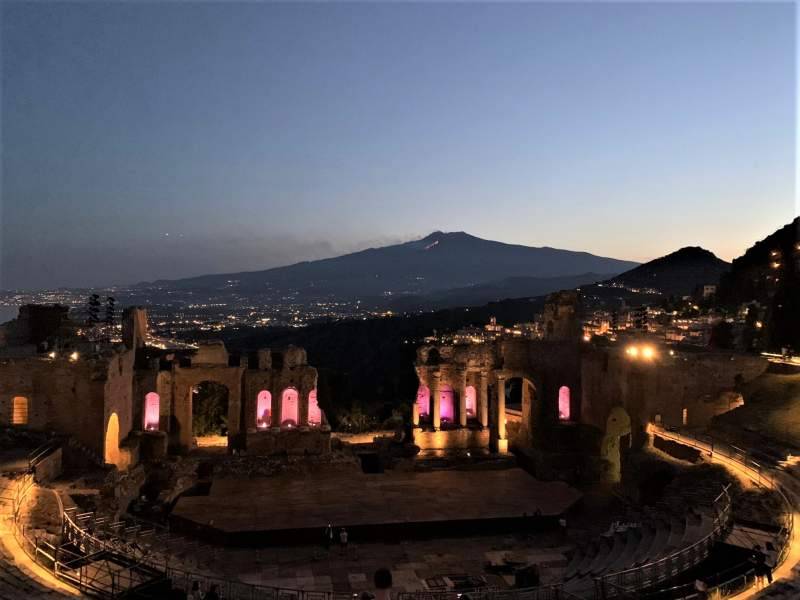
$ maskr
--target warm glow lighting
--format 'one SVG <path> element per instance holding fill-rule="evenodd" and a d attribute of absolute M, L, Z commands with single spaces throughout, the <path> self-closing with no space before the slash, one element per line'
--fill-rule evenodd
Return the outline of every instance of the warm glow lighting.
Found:
<path fill-rule="evenodd" d="M 626 353 L 632 357 L 638 357 L 639 353 L 639 348 L 636 346 L 630 346 L 626 348 Z"/>
<path fill-rule="evenodd" d="M 655 357 L 655 351 L 653 347 L 651 346 L 645 346 L 642 350 L 642 354 L 645 359 L 651 359 Z"/>
<path fill-rule="evenodd" d="M 583 341 L 588 342 L 590 341 L 591 337 L 589 334 L 584 334 L 583 339 Z"/>
<path fill-rule="evenodd" d="M 71 361 L 77 361 L 79 357 L 79 353 L 76 351 L 75 351 L 71 353 L 69 358 L 70 358 Z"/>
<path fill-rule="evenodd" d="M 756 321 L 755 323 L 755 327 L 758 329 L 760 329 L 763 327 L 763 323 L 760 321 Z"/>
<path fill-rule="evenodd" d="M 56 357 L 56 353 L 53 351 L 52 351 L 48 354 L 49 358 L 54 359 Z"/>

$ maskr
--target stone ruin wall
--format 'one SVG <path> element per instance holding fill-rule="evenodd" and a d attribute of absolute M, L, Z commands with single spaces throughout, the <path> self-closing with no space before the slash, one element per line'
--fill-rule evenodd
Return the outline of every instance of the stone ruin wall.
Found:
<path fill-rule="evenodd" d="M 683 422 L 683 408 L 687 410 L 687 425 L 691 427 L 706 426 L 713 417 L 728 411 L 737 405 L 738 396 L 733 391 L 738 375 L 743 383 L 756 378 L 766 370 L 768 363 L 762 357 L 724 353 L 709 353 L 681 355 L 674 357 L 664 356 L 652 363 L 632 362 L 620 349 L 593 351 L 585 356 L 581 368 L 583 387 L 581 415 L 583 422 L 605 430 L 608 417 L 613 407 L 622 406 L 630 416 L 635 445 L 643 442 L 645 425 L 659 415 L 664 426 L 681 426 Z"/>

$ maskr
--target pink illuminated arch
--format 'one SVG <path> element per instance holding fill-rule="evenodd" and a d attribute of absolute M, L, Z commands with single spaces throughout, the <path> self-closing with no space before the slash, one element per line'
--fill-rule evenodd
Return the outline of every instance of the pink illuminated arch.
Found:
<path fill-rule="evenodd" d="M 150 431 L 156 431 L 159 429 L 160 417 L 160 397 L 156 392 L 151 392 L 145 395 L 144 425 L 144 429 Z"/>
<path fill-rule="evenodd" d="M 281 426 L 286 427 L 296 427 L 299 419 L 298 393 L 297 389 L 289 387 L 283 390 L 281 402 Z"/>
<path fill-rule="evenodd" d="M 465 391 L 466 401 L 466 412 L 468 417 L 476 417 L 476 390 L 474 386 L 467 386 Z"/>
<path fill-rule="evenodd" d="M 442 385 L 440 392 L 440 417 L 442 421 L 446 421 L 453 422 L 455 414 L 454 405 L 454 392 L 452 387 L 448 385 Z"/>
<path fill-rule="evenodd" d="M 271 425 L 272 407 L 272 398 L 271 393 L 267 390 L 262 390 L 257 394 L 256 424 L 257 428 L 262 429 L 267 428 Z"/>
<path fill-rule="evenodd" d="M 320 426 L 322 423 L 322 414 L 317 401 L 317 390 L 314 389 L 308 393 L 308 424 L 311 426 Z"/>
<path fill-rule="evenodd" d="M 418 389 L 416 403 L 417 404 L 420 417 L 428 417 L 430 413 L 430 389 L 422 384 Z"/>
<path fill-rule="evenodd" d="M 570 388 L 566 386 L 562 386 L 559 390 L 558 402 L 559 420 L 566 421 L 570 420 Z"/>

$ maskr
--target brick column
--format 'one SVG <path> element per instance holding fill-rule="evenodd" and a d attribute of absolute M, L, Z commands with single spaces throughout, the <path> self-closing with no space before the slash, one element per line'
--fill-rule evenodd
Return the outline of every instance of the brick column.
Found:
<path fill-rule="evenodd" d="M 459 394 L 458 415 L 460 427 L 465 428 L 467 425 L 467 410 L 466 399 L 467 377 L 466 369 L 458 373 L 459 389 Z"/>
<path fill-rule="evenodd" d="M 438 431 L 441 425 L 440 388 L 440 373 L 436 372 L 437 373 L 431 373 L 429 377 L 430 384 L 431 404 L 431 417 L 432 427 L 434 431 Z"/>
<path fill-rule="evenodd" d="M 272 401 L 271 424 L 273 429 L 278 430 L 280 429 L 282 418 L 282 390 L 275 391 L 271 390 L 272 396 Z"/>
<path fill-rule="evenodd" d="M 308 397 L 311 389 L 304 385 L 300 385 L 298 388 L 298 393 L 300 397 L 298 399 L 298 427 L 306 429 L 308 428 L 309 402 Z"/>
<path fill-rule="evenodd" d="M 415 395 L 412 405 L 412 427 L 419 428 L 420 424 L 420 415 L 419 406 L 417 400 L 418 400 L 419 388 L 426 384 L 424 382 L 420 374 L 420 370 L 418 367 L 416 370 L 418 378 L 418 386 L 417 395 Z"/>
<path fill-rule="evenodd" d="M 489 424 L 489 409 L 488 386 L 488 374 L 485 372 L 480 372 L 479 383 L 476 396 L 477 407 L 480 426 L 485 429 Z"/>

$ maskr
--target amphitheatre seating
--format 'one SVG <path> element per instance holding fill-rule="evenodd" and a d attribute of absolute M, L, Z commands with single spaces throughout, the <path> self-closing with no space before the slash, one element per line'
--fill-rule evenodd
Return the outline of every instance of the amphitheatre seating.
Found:
<path fill-rule="evenodd" d="M 627 570 L 648 562 L 656 561 L 693 544 L 711 532 L 713 527 L 713 518 L 703 513 L 688 512 L 682 519 L 670 516 L 643 523 L 640 528 L 630 528 L 599 539 L 576 551 L 566 569 L 564 577 L 565 583 L 565 590 L 577 596 L 584 596 L 590 593 L 594 587 L 594 578 L 607 574 Z"/>

